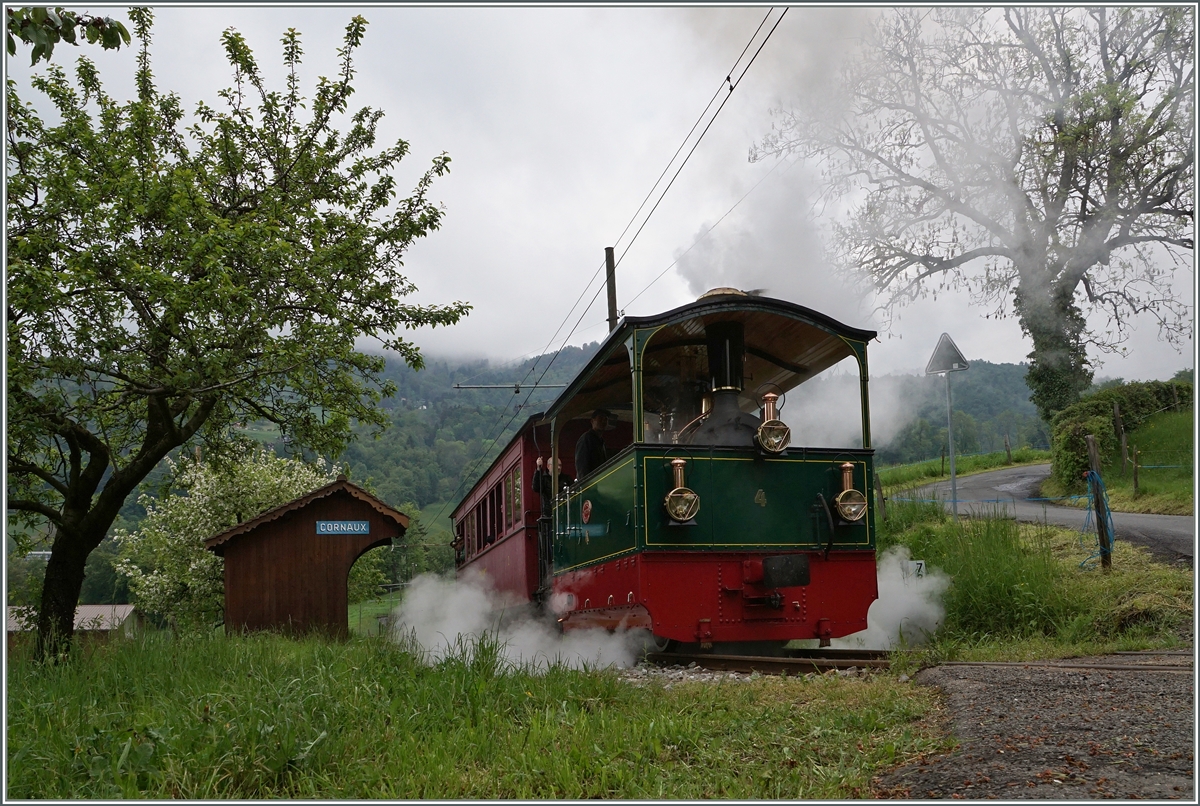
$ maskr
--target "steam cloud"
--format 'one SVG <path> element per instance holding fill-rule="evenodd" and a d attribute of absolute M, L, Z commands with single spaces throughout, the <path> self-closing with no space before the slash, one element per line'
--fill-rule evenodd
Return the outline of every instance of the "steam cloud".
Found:
<path fill-rule="evenodd" d="M 393 636 L 400 640 L 411 635 L 424 651 L 427 661 L 432 663 L 456 651 L 461 646 L 470 649 L 481 636 L 490 635 L 500 644 L 502 658 L 516 666 L 537 671 L 559 663 L 571 668 L 630 667 L 636 664 L 644 637 L 635 631 L 611 633 L 603 630 L 576 630 L 561 634 L 547 619 L 536 617 L 519 602 L 496 592 L 486 578 L 474 573 L 456 581 L 425 574 L 413 580 L 402 603 L 395 610 Z"/>
<path fill-rule="evenodd" d="M 879 557 L 877 566 L 879 597 L 870 607 L 868 613 L 868 629 L 831 642 L 835 648 L 866 648 L 886 650 L 902 644 L 913 645 L 924 643 L 942 623 L 945 613 L 941 598 L 950 583 L 950 578 L 942 572 L 926 568 L 925 577 L 917 577 L 907 574 L 911 558 L 908 547 L 896 546 L 887 550 Z"/>

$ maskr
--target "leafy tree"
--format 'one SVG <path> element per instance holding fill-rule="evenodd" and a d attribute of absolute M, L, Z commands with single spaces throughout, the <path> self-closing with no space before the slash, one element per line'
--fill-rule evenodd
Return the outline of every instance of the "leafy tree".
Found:
<path fill-rule="evenodd" d="M 1194 8 L 1172 7 L 994 9 L 950 7 L 930 9 L 898 9 L 882 16 L 844 73 L 841 85 L 821 96 L 838 109 L 806 108 L 783 114 L 781 124 L 750 155 L 791 152 L 822 162 L 830 194 L 849 203 L 849 217 L 835 228 L 834 260 L 847 268 L 865 268 L 883 294 L 885 310 L 948 287 L 970 289 L 977 302 L 994 305 L 997 316 L 1014 312 L 1033 344 L 1027 376 L 1034 401 L 1044 419 L 1078 399 L 1093 377 L 1085 347 L 1118 350 L 1129 315 L 1147 312 L 1157 317 L 1165 337 L 1175 341 L 1189 330 L 1189 304 L 1170 288 L 1170 265 L 1191 266 L 1194 208 Z M 1081 302 L 1110 316 L 1107 333 L 1089 331 Z"/>
<path fill-rule="evenodd" d="M 62 40 L 77 46 L 79 36 L 91 44 L 100 43 L 103 49 L 119 49 L 122 43 L 128 45 L 131 41 L 129 32 L 121 22 L 108 17 L 83 15 L 57 7 L 14 7 L 7 9 L 7 51 L 10 56 L 16 55 L 16 39 L 33 46 L 31 52 L 31 64 L 35 65 L 41 59 L 50 60 L 55 45 Z"/>
<path fill-rule="evenodd" d="M 155 499 L 143 494 L 140 501 L 148 513 L 133 532 L 118 528 L 114 537 L 119 547 L 118 573 L 128 580 L 129 587 L 144 611 L 182 629 L 204 629 L 221 622 L 224 609 L 223 559 L 205 549 L 204 541 L 229 528 L 335 481 L 336 473 L 321 461 L 314 463 L 279 457 L 261 447 L 216 463 L 186 460 L 177 468 L 169 457 L 166 461 L 177 473 L 176 494 Z"/>
<path fill-rule="evenodd" d="M 350 571 L 347 585 L 348 593 L 348 603 L 354 604 L 374 598 L 378 595 L 380 587 L 388 581 L 387 567 L 390 553 L 389 547 L 379 547 L 366 552 L 355 562 Z"/>
<path fill-rule="evenodd" d="M 1194 379 L 1194 370 L 1190 368 L 1186 368 L 1178 371 L 1171 378 L 1172 381 L 1191 384 Z"/>
<path fill-rule="evenodd" d="M 405 141 L 375 151 L 380 111 L 367 108 L 349 114 L 354 54 L 368 23 L 356 16 L 346 28 L 337 77 L 320 79 L 311 100 L 301 95 L 299 34 L 290 29 L 282 39 L 287 78 L 284 90 L 270 90 L 242 35 L 228 29 L 221 38 L 234 75 L 234 88 L 221 91 L 223 111 L 199 104 L 196 123 L 186 128 L 179 98 L 155 87 L 150 58 L 151 11 L 133 8 L 129 15 L 139 42 L 135 99 L 121 104 L 104 91 L 94 64 L 80 57 L 73 82 L 55 64 L 31 82 L 53 105 L 60 123 L 47 125 L 10 80 L 7 89 L 7 204 L 8 506 L 16 520 L 49 521 L 56 529 L 39 611 L 38 654 L 55 658 L 68 647 L 87 556 L 102 540 L 131 492 L 173 449 L 202 440 L 210 456 L 229 449 L 231 426 L 259 419 L 274 423 L 293 449 L 335 456 L 350 440 L 352 421 L 382 429 L 388 417 L 376 404 L 396 388 L 380 376 L 385 360 L 355 351 L 358 338 L 376 338 L 415 369 L 423 365 L 418 348 L 397 334 L 405 328 L 454 324 L 470 310 L 467 304 L 420 306 L 402 302 L 415 288 L 401 273 L 403 254 L 415 240 L 438 228 L 444 212 L 427 198 L 431 182 L 448 170 L 448 156 L 437 156 L 409 196 L 396 203 L 395 167 L 409 151 Z M 350 126 L 344 134 L 333 127 L 333 118 L 346 114 Z"/>

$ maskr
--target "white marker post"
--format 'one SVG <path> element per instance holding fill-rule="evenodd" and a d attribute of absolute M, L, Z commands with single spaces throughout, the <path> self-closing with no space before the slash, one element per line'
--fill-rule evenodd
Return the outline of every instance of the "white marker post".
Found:
<path fill-rule="evenodd" d="M 943 333 L 925 371 L 925 375 L 944 374 L 946 378 L 948 422 L 948 449 L 950 460 L 950 470 L 953 517 L 958 520 L 955 456 L 953 439 L 952 402 L 950 372 L 969 370 L 968 363 L 947 333 Z"/>

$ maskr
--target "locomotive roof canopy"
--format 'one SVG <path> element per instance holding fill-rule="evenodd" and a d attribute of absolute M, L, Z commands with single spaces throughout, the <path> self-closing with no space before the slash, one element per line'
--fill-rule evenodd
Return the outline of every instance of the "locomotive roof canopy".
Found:
<path fill-rule="evenodd" d="M 619 417 L 633 406 L 630 365 L 634 331 L 655 330 L 644 346 L 642 370 L 647 380 L 657 372 L 673 371 L 672 358 L 682 350 L 704 350 L 706 328 L 715 322 L 740 321 L 744 326 L 746 388 L 749 392 L 771 383 L 785 392 L 856 353 L 850 342 L 864 344 L 877 336 L 876 332 L 851 327 L 817 311 L 784 300 L 738 294 L 707 295 L 694 302 L 654 316 L 623 318 L 601 345 L 595 356 L 574 378 L 546 411 L 547 419 L 564 415 L 569 419 L 588 415 L 596 407 L 615 409 Z M 757 401 L 743 395 L 742 406 L 748 411 L 757 406 Z M 623 407 L 613 401 L 628 401 Z"/>

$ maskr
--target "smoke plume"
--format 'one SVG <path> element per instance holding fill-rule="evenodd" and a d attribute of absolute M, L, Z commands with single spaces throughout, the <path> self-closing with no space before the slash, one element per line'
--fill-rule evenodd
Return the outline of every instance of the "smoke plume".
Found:
<path fill-rule="evenodd" d="M 924 643 L 944 621 L 945 612 L 941 598 L 950 583 L 950 578 L 941 572 L 927 567 L 923 578 L 910 574 L 911 557 L 906 546 L 894 546 L 879 556 L 877 566 L 879 597 L 870 607 L 868 613 L 868 629 L 841 639 L 834 639 L 831 645 L 841 648 L 866 648 L 886 650 L 901 645 L 914 645 Z"/>
<path fill-rule="evenodd" d="M 515 667 L 543 670 L 552 665 L 564 665 L 571 668 L 628 667 L 635 665 L 644 637 L 635 632 L 609 633 L 603 630 L 577 630 L 561 634 L 549 618 L 537 616 L 523 603 L 497 593 L 485 578 L 477 574 L 454 581 L 427 574 L 413 580 L 402 603 L 394 611 L 393 636 L 398 640 L 415 639 L 428 662 L 433 663 L 463 647 L 469 650 L 481 636 L 489 636 L 501 644 L 501 656 Z"/>

